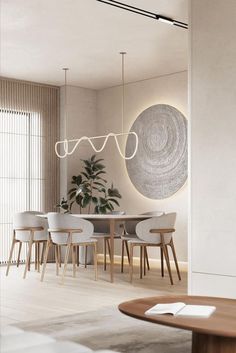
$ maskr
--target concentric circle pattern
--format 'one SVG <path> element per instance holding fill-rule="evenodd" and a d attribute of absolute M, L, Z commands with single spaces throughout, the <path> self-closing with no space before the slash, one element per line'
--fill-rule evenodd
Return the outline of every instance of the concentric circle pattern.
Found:
<path fill-rule="evenodd" d="M 140 193 L 149 198 L 154 199 L 163 199 L 169 197 L 178 191 L 183 185 L 187 178 L 187 121 L 183 114 L 175 108 L 169 105 L 159 104 L 148 108 L 141 113 L 135 121 L 130 130 L 136 132 L 139 138 L 139 144 L 137 153 L 133 159 L 126 161 L 126 165 L 129 176 L 133 184 Z M 126 155 L 130 155 L 134 148 L 134 141 L 133 136 L 129 136 L 127 140 L 126 149 Z"/>

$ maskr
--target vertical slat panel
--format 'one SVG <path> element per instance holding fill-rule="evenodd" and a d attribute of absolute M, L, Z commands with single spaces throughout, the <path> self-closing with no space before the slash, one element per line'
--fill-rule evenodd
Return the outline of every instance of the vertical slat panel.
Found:
<path fill-rule="evenodd" d="M 0 190 L 2 197 L 0 203 L 0 263 L 6 263 L 9 253 L 12 236 L 12 225 L 13 213 L 28 210 L 47 211 L 53 211 L 59 196 L 59 162 L 54 152 L 54 145 L 59 136 L 59 88 L 4 78 L 0 78 L 0 129 L 1 147 L 5 148 L 0 160 Z M 24 261 L 26 254 L 26 250 L 23 246 L 21 260 Z M 18 248 L 17 247 L 12 261 L 16 261 Z"/>

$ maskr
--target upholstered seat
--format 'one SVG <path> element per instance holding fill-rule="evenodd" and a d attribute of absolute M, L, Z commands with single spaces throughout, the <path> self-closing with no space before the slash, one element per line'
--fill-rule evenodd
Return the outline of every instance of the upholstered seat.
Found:
<path fill-rule="evenodd" d="M 128 241 L 130 240 L 137 239 L 136 229 L 136 225 L 137 225 L 139 221 L 135 221 L 131 220 L 133 221 L 126 221 L 125 224 L 125 230 L 122 236 L 121 235 L 122 245 L 121 264 L 121 272 L 125 271 L 124 270 L 124 251 L 126 248 L 127 258 L 128 256 L 128 261 L 130 264 L 130 257 L 128 245 Z M 147 212 L 140 214 L 143 215 L 159 216 L 164 214 L 164 212 L 160 211 L 149 211 L 151 212 Z M 148 249 L 144 248 L 145 258 L 144 262 L 145 261 L 147 265 L 148 269 L 150 269 L 148 258 L 147 250 Z M 140 269 L 140 274 L 142 270 L 143 269 Z"/>
<path fill-rule="evenodd" d="M 140 268 L 142 268 L 142 256 L 143 250 L 147 247 L 151 246 L 155 246 L 160 247 L 161 251 L 162 276 L 164 276 L 163 263 L 163 255 L 166 262 L 171 284 L 173 284 L 173 281 L 170 264 L 168 250 L 167 246 L 170 246 L 172 251 L 179 280 L 181 280 L 179 269 L 172 236 L 175 231 L 174 227 L 176 219 L 176 213 L 168 213 L 170 214 L 165 214 L 158 217 L 155 217 L 139 222 L 136 227 L 136 233 L 138 238 L 127 241 L 130 245 L 130 280 L 132 283 L 133 273 L 133 250 L 134 246 L 140 246 L 140 260 L 141 264 Z M 145 255 L 144 257 L 144 271 L 145 269 Z"/>
<path fill-rule="evenodd" d="M 19 249 L 17 262 L 17 266 L 19 265 L 22 243 L 28 243 L 28 250 L 25 268 L 23 278 L 25 278 L 27 271 L 30 267 L 31 256 L 33 244 L 35 244 L 36 251 L 35 258 L 36 269 L 39 271 L 40 269 L 40 244 L 46 244 L 48 237 L 48 224 L 46 219 L 36 216 L 42 213 L 35 211 L 27 211 L 25 212 L 16 213 L 13 218 L 13 238 L 6 273 L 8 275 L 15 245 L 17 242 L 19 245 Z"/>
<path fill-rule="evenodd" d="M 45 271 L 47 263 L 47 259 L 50 246 L 53 245 L 66 246 L 66 252 L 64 262 L 64 268 L 62 276 L 62 282 L 64 282 L 70 251 L 72 250 L 73 276 L 74 278 L 76 275 L 76 254 L 78 246 L 92 246 L 94 251 L 95 280 L 97 280 L 97 240 L 92 238 L 94 227 L 92 223 L 88 221 L 78 217 L 67 214 L 49 213 L 48 215 L 49 233 L 49 237 L 45 254 L 44 263 L 43 269 L 41 277 L 41 281 L 43 281 Z M 59 270 L 58 257 L 56 253 L 56 272 L 58 276 Z"/>

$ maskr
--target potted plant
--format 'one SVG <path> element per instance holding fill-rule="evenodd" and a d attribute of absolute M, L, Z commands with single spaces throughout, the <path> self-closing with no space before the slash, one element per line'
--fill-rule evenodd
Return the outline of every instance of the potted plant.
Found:
<path fill-rule="evenodd" d="M 89 159 L 83 161 L 83 169 L 81 173 L 77 176 L 73 176 L 71 181 L 72 187 L 68 192 L 68 198 L 66 201 L 63 197 L 61 201 L 57 206 L 61 209 L 66 213 L 71 213 L 72 207 L 75 202 L 79 207 L 79 213 L 94 213 L 103 214 L 111 212 L 114 210 L 115 206 L 120 206 L 118 201 L 121 197 L 118 189 L 114 188 L 113 183 L 109 188 L 107 185 L 107 181 L 105 178 L 106 173 L 105 169 L 105 165 L 102 163 L 104 159 L 96 159 L 96 155 L 94 155 Z M 84 212 L 82 211 L 87 210 Z"/>

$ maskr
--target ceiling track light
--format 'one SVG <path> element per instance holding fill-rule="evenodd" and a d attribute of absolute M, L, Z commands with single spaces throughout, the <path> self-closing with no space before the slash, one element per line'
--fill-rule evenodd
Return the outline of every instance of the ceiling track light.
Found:
<path fill-rule="evenodd" d="M 96 0 L 102 3 L 116 7 L 131 12 L 148 17 L 161 22 L 169 24 L 186 29 L 188 29 L 188 24 L 180 21 L 175 20 L 171 18 L 158 14 L 148 11 L 117 1 L 113 0 Z"/>

